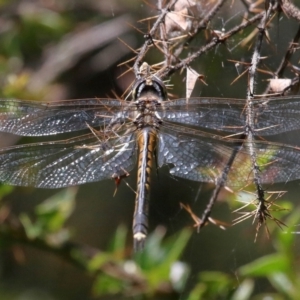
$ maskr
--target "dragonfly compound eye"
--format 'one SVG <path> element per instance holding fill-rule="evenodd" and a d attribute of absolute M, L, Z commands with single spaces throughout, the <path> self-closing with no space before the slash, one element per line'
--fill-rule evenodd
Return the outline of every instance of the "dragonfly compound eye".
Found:
<path fill-rule="evenodd" d="M 141 97 L 142 95 L 150 92 L 151 93 L 155 94 L 162 100 L 166 100 L 167 98 L 167 93 L 166 88 L 164 84 L 159 78 L 153 76 L 150 78 L 142 78 L 136 81 L 136 82 L 133 87 L 132 92 L 133 99 L 134 101 Z"/>

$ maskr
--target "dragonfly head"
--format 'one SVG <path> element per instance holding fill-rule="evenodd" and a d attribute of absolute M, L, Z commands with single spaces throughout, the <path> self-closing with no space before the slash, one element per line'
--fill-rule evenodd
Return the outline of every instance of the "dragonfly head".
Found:
<path fill-rule="evenodd" d="M 151 94 L 158 97 L 161 100 L 167 100 L 167 91 L 163 81 L 154 75 L 147 73 L 148 74 L 143 74 L 144 76 L 136 80 L 135 84 L 133 85 L 132 92 L 133 101 L 134 101 L 140 98 L 140 97 L 150 93 Z"/>

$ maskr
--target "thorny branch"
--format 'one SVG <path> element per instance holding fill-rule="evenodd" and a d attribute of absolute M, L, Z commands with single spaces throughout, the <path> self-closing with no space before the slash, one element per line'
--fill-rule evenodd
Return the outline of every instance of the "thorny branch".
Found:
<path fill-rule="evenodd" d="M 168 12 L 170 11 L 177 1 L 178 0 L 172 0 L 161 12 L 161 13 L 154 24 L 149 32 L 146 36 L 146 40 L 144 44 L 141 48 L 138 54 L 133 67 L 136 77 L 138 77 L 139 67 L 140 64 L 142 60 L 143 59 L 152 43 L 152 37 L 156 32 L 160 25 L 163 21 Z"/>
<path fill-rule="evenodd" d="M 251 100 L 254 96 L 255 78 L 257 67 L 260 61 L 260 56 L 262 45 L 263 39 L 266 33 L 267 32 L 265 32 L 268 19 L 269 19 L 272 8 L 271 3 L 268 8 L 268 10 L 263 13 L 263 17 L 258 28 L 259 31 L 256 43 L 255 45 L 250 67 L 248 71 L 249 71 L 249 80 L 247 94 L 247 100 Z"/>
<path fill-rule="evenodd" d="M 290 62 L 292 57 L 296 52 L 296 50 L 298 46 L 298 42 L 300 38 L 300 26 L 298 26 L 298 29 L 292 41 L 291 41 L 285 54 L 281 61 L 281 62 L 277 69 L 273 74 L 273 79 L 282 78 L 285 70 L 290 65 L 289 61 Z M 299 76 L 300 74 L 297 72 L 295 72 L 297 75 L 294 79 L 290 81 L 292 83 L 286 87 L 282 90 L 280 90 L 282 95 L 287 90 L 289 90 L 293 88 L 293 86 L 299 84 Z M 264 93 L 264 94 L 268 94 L 270 92 L 271 86 L 269 83 L 268 87 Z"/>
<path fill-rule="evenodd" d="M 194 60 L 202 54 L 212 49 L 217 45 L 224 42 L 235 34 L 239 32 L 264 17 L 264 12 L 261 12 L 250 19 L 245 21 L 241 24 L 236 26 L 227 32 L 221 35 L 215 36 L 210 43 L 207 44 L 195 52 L 190 54 L 187 58 L 182 60 L 178 63 L 172 66 L 170 65 L 166 68 L 162 68 L 156 75 L 162 78 L 170 75 L 177 70 L 187 66 Z M 233 152 L 231 157 L 219 178 L 217 180 L 213 195 L 211 197 L 209 203 L 206 208 L 203 214 L 200 222 L 198 226 L 199 229 L 203 227 L 206 223 L 211 213 L 213 207 L 221 190 L 224 186 L 226 182 L 228 173 L 230 172 L 230 169 L 239 150 Z M 207 24 L 216 13 L 225 1 L 220 0 L 200 22 L 199 22 L 194 31 L 192 37 L 200 30 L 206 28 Z M 164 52 L 166 57 L 166 47 L 164 47 Z"/>
<path fill-rule="evenodd" d="M 294 5 L 290 0 L 280 0 L 279 2 L 283 11 L 287 16 L 295 19 L 299 21 L 300 23 L 300 12 L 299 8 Z"/>
<path fill-rule="evenodd" d="M 169 65 L 170 61 L 170 55 L 169 48 L 167 42 L 166 32 L 165 27 L 163 23 L 160 23 L 160 40 L 162 41 L 163 49 L 163 53 L 165 57 L 164 63 L 164 67 L 165 66 Z M 161 12 L 162 9 L 162 0 L 159 0 L 158 3 L 158 7 Z"/>
<path fill-rule="evenodd" d="M 161 78 L 168 77 L 178 70 L 186 67 L 190 64 L 197 58 L 203 54 L 215 48 L 219 44 L 221 44 L 236 34 L 239 33 L 246 28 L 250 26 L 262 18 L 264 13 L 262 12 L 243 22 L 243 23 L 234 27 L 230 30 L 222 34 L 223 35 L 213 37 L 211 41 L 205 45 L 195 52 L 191 52 L 185 59 L 175 59 L 179 62 L 174 65 L 169 65 L 159 70 L 156 75 Z M 135 73 L 137 76 L 139 65 L 146 54 L 152 43 L 148 41 L 153 41 L 153 37 L 156 33 L 159 26 L 163 21 L 167 14 L 177 1 L 171 1 L 167 6 L 161 13 L 147 35 L 151 40 L 147 39 L 146 41 L 139 51 L 133 67 Z M 191 36 L 184 42 L 189 43 L 194 36 L 204 29 L 205 29 L 211 18 L 213 18 L 225 1 L 223 0 L 219 0 L 213 7 L 197 25 L 190 34 Z M 164 55 L 166 56 L 169 52 L 171 57 L 173 54 L 165 48 L 170 47 L 170 45 L 166 43 L 160 33 L 160 38 L 163 43 Z"/>
<path fill-rule="evenodd" d="M 288 65 L 288 63 L 291 59 L 292 55 L 296 52 L 297 45 L 300 38 L 300 26 L 299 26 L 297 31 L 287 50 L 282 62 L 278 68 L 278 69 L 274 74 L 275 77 L 282 77 L 285 69 Z"/>
<path fill-rule="evenodd" d="M 167 68 L 158 72 L 156 76 L 162 77 L 160 78 L 168 77 L 174 73 L 176 71 L 187 66 L 193 61 L 201 55 L 215 48 L 218 44 L 222 44 L 223 43 L 228 39 L 241 31 L 259 20 L 263 17 L 263 13 L 259 13 L 261 14 L 256 15 L 245 22 L 237 26 L 236 26 L 227 32 L 222 35 L 223 36 L 214 37 L 211 42 L 202 47 L 197 51 L 188 56 L 187 58 L 183 59 L 178 63 L 173 66 L 170 66 Z"/>
<path fill-rule="evenodd" d="M 219 10 L 223 5 L 226 1 L 227 0 L 219 0 L 213 7 L 195 27 L 193 31 L 193 32 L 190 33 L 191 37 L 186 42 L 186 44 L 189 44 L 196 36 L 199 31 L 206 29 L 210 21 L 216 15 Z"/>
<path fill-rule="evenodd" d="M 167 43 L 166 38 L 167 33 L 162 21 L 160 28 L 160 41 L 163 45 L 163 53 L 165 58 L 163 66 L 156 74 L 160 78 L 168 77 L 177 71 L 187 67 L 202 55 L 213 49 L 219 44 L 223 44 L 235 35 L 240 33 L 247 28 L 259 21 L 258 31 L 251 62 L 248 72 L 247 109 L 247 116 L 245 136 L 241 137 L 246 141 L 249 146 L 249 153 L 252 159 L 254 183 L 257 191 L 258 204 L 255 216 L 258 221 L 258 228 L 271 216 L 268 211 L 270 206 L 265 205 L 265 199 L 264 192 L 260 178 L 260 171 L 257 162 L 256 151 L 254 146 L 254 138 L 253 134 L 254 126 L 252 100 L 255 94 L 254 90 L 256 83 L 255 78 L 261 58 L 262 44 L 265 37 L 267 38 L 267 31 L 268 23 L 273 15 L 279 8 L 278 4 L 287 16 L 297 19 L 299 14 L 299 9 L 288 1 L 283 0 L 278 3 L 273 1 L 266 1 L 266 7 L 260 8 L 254 4 L 245 3 L 248 9 L 248 13 L 256 13 L 253 17 L 246 19 L 240 24 L 235 26 L 226 32 L 219 33 L 212 31 L 214 34 L 211 40 L 194 51 L 191 48 L 187 56 L 182 58 L 174 55 L 174 50 L 170 45 L 172 44 L 171 40 Z M 240 148 L 238 146 L 225 166 L 223 172 L 216 180 L 216 187 L 207 207 L 202 216 L 199 228 L 206 224 L 208 218 L 221 190 L 225 185 L 228 173 Z M 219 0 L 196 24 L 190 31 L 188 35 L 176 46 L 185 42 L 187 46 L 200 31 L 207 30 L 208 25 L 223 5 L 225 1 Z M 279 69 L 275 74 L 281 76 L 297 45 L 299 37 L 297 32 L 294 38 Z M 151 35 L 155 32 L 152 26 Z"/>
<path fill-rule="evenodd" d="M 204 17 L 199 23 L 196 27 L 195 30 L 194 34 L 195 34 L 200 30 L 198 29 L 203 29 L 207 28 L 207 26 L 210 21 L 216 14 L 226 1 L 227 0 L 219 0 L 215 5 Z"/>
<path fill-rule="evenodd" d="M 266 29 L 269 18 L 270 19 L 272 10 L 272 6 L 271 2 L 270 2 L 259 25 L 259 30 L 251 62 L 251 65 L 249 69 L 249 77 L 247 94 L 246 115 L 246 140 L 248 144 L 248 149 L 252 162 L 253 181 L 256 188 L 258 204 L 255 218 L 258 220 L 258 229 L 266 220 L 266 218 L 270 217 L 267 207 L 265 203 L 265 194 L 262 185 L 260 174 L 260 167 L 257 162 L 257 152 L 254 146 L 254 130 L 255 126 L 254 113 L 254 109 L 252 101 L 254 97 L 255 80 L 255 76 L 257 71 L 257 67 L 260 61 L 261 57 L 261 52 L 263 40 L 266 35 Z"/>

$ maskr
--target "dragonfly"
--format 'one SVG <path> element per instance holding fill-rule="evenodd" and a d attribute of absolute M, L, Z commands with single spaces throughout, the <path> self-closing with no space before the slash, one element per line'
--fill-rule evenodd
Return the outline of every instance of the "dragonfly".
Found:
<path fill-rule="evenodd" d="M 46 102 L 29 101 L 14 99 L 0 99 L 0 131 L 7 132 L 22 136 L 55 136 L 57 140 L 51 141 L 22 144 L 0 149 L 0 182 L 11 185 L 44 188 L 62 188 L 112 178 L 120 181 L 137 165 L 137 182 L 135 208 L 133 219 L 133 236 L 135 249 L 143 249 L 148 231 L 148 212 L 151 178 L 150 173 L 155 164 L 157 168 L 168 165 L 171 176 L 188 179 L 193 181 L 215 183 L 222 174 L 233 152 L 237 152 L 226 179 L 226 187 L 239 188 L 252 184 L 255 177 L 249 149 L 255 149 L 262 184 L 269 184 L 300 179 L 300 147 L 257 139 L 249 141 L 238 138 L 246 133 L 246 119 L 245 100 L 241 99 L 211 98 L 169 99 L 166 88 L 162 80 L 150 72 L 148 64 L 144 63 L 148 71 L 142 72 L 132 88 L 132 100 L 95 98 Z M 300 129 L 300 96 L 292 96 L 252 100 L 254 126 L 250 129 L 254 136 L 269 136 Z M 70 138 L 58 141 L 56 136 L 72 132 L 76 134 Z"/>

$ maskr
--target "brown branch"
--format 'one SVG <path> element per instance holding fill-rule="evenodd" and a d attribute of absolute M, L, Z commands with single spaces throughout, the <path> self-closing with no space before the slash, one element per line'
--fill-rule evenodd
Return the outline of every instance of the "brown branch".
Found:
<path fill-rule="evenodd" d="M 283 75 L 284 70 L 288 64 L 292 56 L 295 52 L 295 48 L 297 47 L 300 37 L 300 25 L 294 37 L 292 42 L 290 44 L 282 61 L 275 74 L 276 75 L 280 77 Z"/>
<path fill-rule="evenodd" d="M 160 39 L 162 43 L 163 47 L 163 53 L 165 58 L 164 65 L 165 66 L 169 65 L 170 61 L 170 57 L 171 57 L 168 44 L 167 42 L 166 35 L 165 25 L 162 23 L 160 23 Z M 158 0 L 158 9 L 161 10 L 162 10 L 162 0 Z"/>
<path fill-rule="evenodd" d="M 142 60 L 143 59 L 152 43 L 152 36 L 154 35 L 158 28 L 161 23 L 164 19 L 167 14 L 170 10 L 175 4 L 178 0 L 173 0 L 165 7 L 167 8 L 162 9 L 161 13 L 147 35 L 145 35 L 146 40 L 139 52 L 135 61 L 133 68 L 136 77 L 138 77 L 139 70 L 139 66 Z"/>
<path fill-rule="evenodd" d="M 174 73 L 177 70 L 187 66 L 188 65 L 202 54 L 205 53 L 213 48 L 217 45 L 223 43 L 228 39 L 259 20 L 264 16 L 264 12 L 261 13 L 256 15 L 245 22 L 235 27 L 224 34 L 219 36 L 214 37 L 211 42 L 202 47 L 197 51 L 193 53 L 188 57 L 187 58 L 180 61 L 180 62 L 173 66 L 169 66 L 168 68 L 162 69 L 157 73 L 157 76 L 162 77 L 160 78 L 168 77 Z"/>
<path fill-rule="evenodd" d="M 262 18 L 258 28 L 259 29 L 257 39 L 252 57 L 251 64 L 249 68 L 249 77 L 247 93 L 246 112 L 246 120 L 245 129 L 247 145 L 247 149 L 252 163 L 253 181 L 256 189 L 258 204 L 256 213 L 254 218 L 258 220 L 257 231 L 266 220 L 266 219 L 270 217 L 266 203 L 265 196 L 265 191 L 263 190 L 260 171 L 260 167 L 257 162 L 257 151 L 254 146 L 255 141 L 254 136 L 255 123 L 253 109 L 253 104 L 255 81 L 255 76 L 257 71 L 257 67 L 260 61 L 261 57 L 261 52 L 263 40 L 268 22 L 273 8 L 271 2 L 269 2 L 269 5 L 263 13 L 263 18 Z"/>
<path fill-rule="evenodd" d="M 256 70 L 257 72 L 257 67 L 260 61 L 260 56 L 263 39 L 265 36 L 265 31 L 268 19 L 270 15 L 272 8 L 270 4 L 268 10 L 263 12 L 263 17 L 258 28 L 259 29 L 258 34 L 257 40 L 255 45 L 253 54 L 250 67 L 249 68 L 249 81 L 247 95 L 247 99 L 252 99 L 254 95 L 255 78 Z"/>
<path fill-rule="evenodd" d="M 299 8 L 294 5 L 290 0 L 280 0 L 280 4 L 281 8 L 286 15 L 291 18 L 293 18 L 299 21 L 300 23 L 300 12 Z"/>
<path fill-rule="evenodd" d="M 286 52 L 280 64 L 277 69 L 273 74 L 273 78 L 282 78 L 283 74 L 291 59 L 291 58 L 295 52 L 300 38 L 300 26 L 299 26 L 297 31 Z M 271 88 L 270 83 L 267 88 L 263 94 L 267 95 L 269 92 Z M 297 76 L 298 78 L 299 81 L 299 76 Z M 285 92 L 284 90 L 281 92 Z"/>
<path fill-rule="evenodd" d="M 205 29 L 210 21 L 215 15 L 223 5 L 224 4 L 226 0 L 219 0 L 215 5 L 205 16 L 197 26 L 195 32 L 193 32 L 193 36 L 199 29 Z"/>

